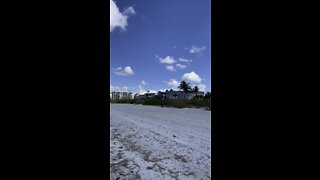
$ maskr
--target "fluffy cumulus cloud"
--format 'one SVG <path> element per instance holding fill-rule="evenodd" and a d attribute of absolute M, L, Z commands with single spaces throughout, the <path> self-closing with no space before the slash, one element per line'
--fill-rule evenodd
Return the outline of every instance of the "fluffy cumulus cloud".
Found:
<path fill-rule="evenodd" d="M 167 65 L 165 68 L 168 70 L 174 72 L 172 71 L 176 71 L 176 70 L 173 65 Z"/>
<path fill-rule="evenodd" d="M 177 89 L 180 84 L 176 79 L 171 79 L 167 82 L 166 82 L 169 87 L 175 89 Z"/>
<path fill-rule="evenodd" d="M 197 47 L 193 45 L 192 46 L 189 50 L 189 51 L 191 54 L 195 54 L 200 53 L 206 49 L 206 47 L 205 46 L 201 47 Z"/>
<path fill-rule="evenodd" d="M 169 71 L 176 71 L 178 69 L 184 69 L 188 66 L 186 65 L 182 65 L 184 64 L 176 63 L 180 61 L 181 62 L 186 63 L 190 65 L 189 61 L 190 62 L 193 60 L 189 60 L 184 58 L 181 58 L 181 57 L 177 60 L 173 58 L 175 57 L 167 56 L 163 58 L 162 58 L 157 55 L 156 54 L 156 58 L 158 58 L 160 63 L 162 64 L 166 64 L 165 68 Z"/>
<path fill-rule="evenodd" d="M 130 66 L 126 66 L 125 68 L 119 67 L 115 69 L 114 68 L 114 72 L 116 75 L 127 76 L 134 75 L 134 72 Z"/>
<path fill-rule="evenodd" d="M 191 62 L 193 60 L 190 60 L 183 58 L 180 57 L 179 60 L 181 62 Z"/>
<path fill-rule="evenodd" d="M 127 18 L 128 20 L 129 15 L 134 14 L 135 14 L 133 7 L 130 7 L 126 8 L 124 12 L 122 14 L 119 10 L 119 9 L 114 1 L 115 0 L 110 0 L 110 32 L 111 32 L 117 27 L 118 27 L 123 30 L 126 30 L 126 26 L 128 25 Z"/>
<path fill-rule="evenodd" d="M 188 82 L 195 83 L 201 83 L 202 80 L 199 75 L 194 72 L 189 72 L 191 73 L 186 73 L 182 76 L 182 80 L 184 80 Z"/>
<path fill-rule="evenodd" d="M 184 65 L 177 63 L 176 66 L 178 69 L 183 69 L 187 67 L 188 66 Z"/>
<path fill-rule="evenodd" d="M 196 86 L 199 88 L 199 91 L 203 91 L 203 93 L 206 89 L 206 85 L 204 84 L 200 84 Z"/>
<path fill-rule="evenodd" d="M 173 64 L 177 62 L 177 59 L 176 61 L 173 57 L 169 56 L 168 56 L 164 58 L 163 58 L 156 56 L 158 57 L 160 61 L 158 61 L 162 64 Z"/>
<path fill-rule="evenodd" d="M 126 86 L 121 87 L 117 86 L 114 86 L 110 85 L 110 92 L 128 92 L 128 87 Z"/>

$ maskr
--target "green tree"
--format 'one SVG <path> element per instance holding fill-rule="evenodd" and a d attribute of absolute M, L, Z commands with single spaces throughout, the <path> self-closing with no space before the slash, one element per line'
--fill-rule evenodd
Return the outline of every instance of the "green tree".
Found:
<path fill-rule="evenodd" d="M 185 82 L 187 81 L 182 81 L 179 86 L 178 88 L 182 90 L 186 93 L 190 90 L 188 89 L 192 89 L 191 88 L 189 85 L 190 83 Z"/>
<path fill-rule="evenodd" d="M 191 87 L 188 85 L 191 83 L 187 83 L 187 82 L 183 80 L 180 84 L 178 88 L 184 91 L 185 95 L 186 98 L 186 94 L 190 91 L 188 90 L 191 90 Z"/>
<path fill-rule="evenodd" d="M 207 92 L 204 97 L 204 98 L 208 99 L 211 98 L 211 93 L 209 92 Z"/>
<path fill-rule="evenodd" d="M 199 89 L 196 85 L 193 89 L 193 90 L 196 94 L 196 97 L 198 97 L 197 93 L 199 92 Z"/>

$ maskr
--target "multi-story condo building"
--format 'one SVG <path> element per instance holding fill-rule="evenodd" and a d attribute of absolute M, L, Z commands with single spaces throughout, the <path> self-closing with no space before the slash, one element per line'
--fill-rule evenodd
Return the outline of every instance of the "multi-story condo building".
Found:
<path fill-rule="evenodd" d="M 158 91 L 157 97 L 158 96 L 159 98 L 166 99 L 186 99 L 190 100 L 191 99 L 197 95 L 200 96 L 204 96 L 204 92 L 200 92 L 200 91 L 196 93 L 197 92 L 191 91 L 190 91 L 186 93 L 183 91 L 175 91 L 171 89 L 172 90 L 167 90 L 164 92 Z"/>
<path fill-rule="evenodd" d="M 112 92 L 111 95 L 111 99 L 133 99 L 133 93 L 129 92 Z"/>

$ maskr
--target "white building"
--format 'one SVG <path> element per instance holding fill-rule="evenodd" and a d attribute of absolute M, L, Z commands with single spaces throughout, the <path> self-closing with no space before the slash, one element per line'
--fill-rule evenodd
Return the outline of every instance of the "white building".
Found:
<path fill-rule="evenodd" d="M 130 92 L 114 92 L 110 93 L 111 100 L 112 99 L 114 100 L 119 99 L 150 99 L 158 97 L 158 98 L 163 99 L 186 99 L 190 100 L 197 95 L 200 96 L 204 96 L 204 92 L 199 91 L 199 92 L 190 91 L 186 93 L 183 91 L 175 91 L 171 89 L 172 90 L 167 90 L 163 92 L 159 91 L 158 92 L 158 93 L 152 91 L 151 93 L 150 91 L 143 93 L 138 93 L 134 94 Z"/>
<path fill-rule="evenodd" d="M 156 97 L 156 91 L 149 91 L 145 93 L 136 93 L 134 97 L 136 99 L 151 99 Z"/>
<path fill-rule="evenodd" d="M 112 92 L 111 95 L 111 99 L 133 99 L 134 95 L 133 97 L 133 93 L 129 92 Z"/>
<path fill-rule="evenodd" d="M 200 92 L 200 91 L 196 93 L 197 92 L 191 91 L 190 91 L 187 93 L 186 93 L 183 91 L 175 91 L 171 89 L 170 91 L 168 90 L 167 90 L 164 92 L 159 91 L 157 95 L 159 97 L 165 99 L 186 99 L 190 100 L 191 99 L 197 95 L 200 96 L 204 96 L 204 92 Z"/>

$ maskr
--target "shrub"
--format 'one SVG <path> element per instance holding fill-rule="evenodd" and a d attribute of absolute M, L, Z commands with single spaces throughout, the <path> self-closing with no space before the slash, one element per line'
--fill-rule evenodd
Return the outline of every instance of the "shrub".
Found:
<path fill-rule="evenodd" d="M 206 96 L 208 97 L 206 98 L 194 98 L 190 100 L 176 99 L 161 99 L 157 98 L 149 99 L 127 99 L 115 100 L 111 100 L 111 103 L 118 103 L 137 104 L 149 105 L 158 106 L 170 107 L 181 108 L 194 107 L 199 108 L 203 107 L 209 110 L 211 110 L 211 97 Z"/>

